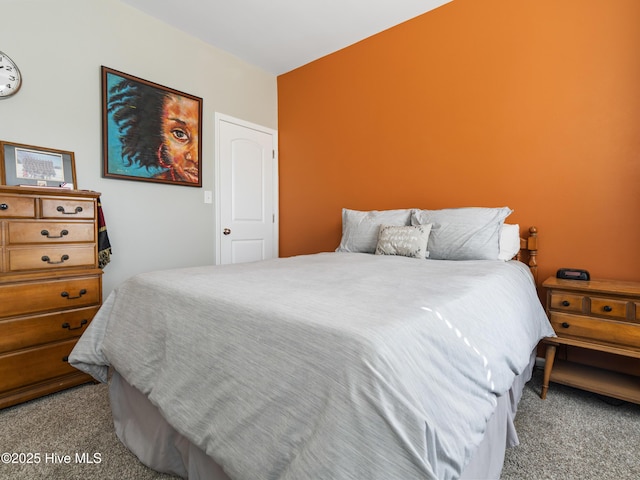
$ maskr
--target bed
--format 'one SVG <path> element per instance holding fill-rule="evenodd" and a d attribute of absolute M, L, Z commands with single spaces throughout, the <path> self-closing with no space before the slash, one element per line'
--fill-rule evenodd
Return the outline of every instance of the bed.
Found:
<path fill-rule="evenodd" d="M 142 462 L 156 470 L 194 479 L 251 480 L 265 479 L 296 480 L 499 478 L 506 447 L 518 444 L 513 421 L 524 384 L 530 379 L 539 339 L 554 335 L 535 290 L 537 231 L 531 228 L 529 239 L 520 239 L 519 227 L 504 223 L 510 208 L 476 208 L 433 210 L 409 209 L 365 212 L 343 209 L 343 237 L 336 251 L 243 264 L 197 267 L 145 273 L 129 279 L 112 292 L 68 358 L 73 366 L 109 384 L 116 435 Z"/>

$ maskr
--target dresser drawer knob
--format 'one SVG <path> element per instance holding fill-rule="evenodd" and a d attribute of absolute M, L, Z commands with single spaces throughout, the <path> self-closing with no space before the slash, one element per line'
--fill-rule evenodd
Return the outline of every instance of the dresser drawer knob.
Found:
<path fill-rule="evenodd" d="M 570 302 L 566 300 L 562 301 L 561 305 L 565 307 L 566 307 L 570 306 Z"/>
<path fill-rule="evenodd" d="M 64 254 L 66 255 L 62 255 L 60 261 L 53 261 L 47 256 L 46 255 L 41 257 L 41 260 L 49 264 L 59 264 L 63 263 L 68 260 L 70 259 L 69 255 Z"/>
<path fill-rule="evenodd" d="M 62 360 L 63 362 L 67 362 L 69 361 L 69 357 L 68 356 L 64 356 L 63 358 L 62 356 Z"/>
<path fill-rule="evenodd" d="M 9 205 L 5 203 L 1 203 L 3 204 L 0 204 L 0 210 L 7 210 L 9 209 Z"/>
<path fill-rule="evenodd" d="M 570 326 L 570 324 L 566 322 L 564 322 L 560 325 L 564 328 L 569 328 Z"/>
<path fill-rule="evenodd" d="M 82 289 L 79 291 L 79 295 L 71 297 L 69 293 L 65 291 L 61 292 L 61 296 L 66 298 L 70 300 L 73 299 L 77 299 L 81 297 L 88 292 L 87 291 L 86 289 Z"/>
<path fill-rule="evenodd" d="M 58 206 L 56 209 L 57 211 L 63 213 L 61 214 L 72 215 L 77 214 L 83 211 L 82 207 L 79 206 L 75 208 L 76 209 L 72 212 L 67 212 L 63 206 Z"/>
<path fill-rule="evenodd" d="M 610 312 L 614 309 L 610 306 L 606 305 L 603 307 L 603 311 L 606 312 Z"/>
<path fill-rule="evenodd" d="M 76 327 L 71 327 L 71 325 L 67 322 L 63 323 L 62 326 L 63 330 L 65 328 L 69 330 L 69 331 L 81 329 L 82 327 L 88 323 L 88 320 L 84 319 L 82 321 L 81 319 L 80 325 Z"/>
<path fill-rule="evenodd" d="M 43 230 L 40 232 L 42 236 L 44 236 L 47 238 L 53 239 L 54 238 L 62 238 L 67 235 L 69 234 L 68 230 L 64 229 L 63 229 L 58 236 L 51 236 L 48 230 Z"/>

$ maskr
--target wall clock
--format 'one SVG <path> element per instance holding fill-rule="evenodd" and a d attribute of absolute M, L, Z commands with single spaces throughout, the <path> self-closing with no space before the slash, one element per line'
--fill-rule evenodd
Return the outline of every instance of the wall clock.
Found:
<path fill-rule="evenodd" d="M 22 76 L 15 62 L 7 55 L 0 51 L 0 99 L 9 97 L 18 92 L 22 84 Z"/>

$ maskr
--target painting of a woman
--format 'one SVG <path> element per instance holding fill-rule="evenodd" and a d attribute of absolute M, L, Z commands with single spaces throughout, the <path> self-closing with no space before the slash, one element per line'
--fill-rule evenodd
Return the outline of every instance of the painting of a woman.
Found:
<path fill-rule="evenodd" d="M 105 138 L 105 176 L 111 176 L 201 187 L 201 170 L 200 166 L 201 150 L 201 124 L 202 102 L 199 98 L 159 86 L 103 67 L 103 98 Z"/>

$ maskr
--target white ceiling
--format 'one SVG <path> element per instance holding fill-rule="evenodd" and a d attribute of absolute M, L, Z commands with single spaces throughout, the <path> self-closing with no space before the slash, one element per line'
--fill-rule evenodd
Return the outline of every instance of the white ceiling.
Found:
<path fill-rule="evenodd" d="M 453 0 L 177 0 L 121 0 L 138 9 L 233 55 L 276 75 L 282 74 L 440 6 Z"/>

